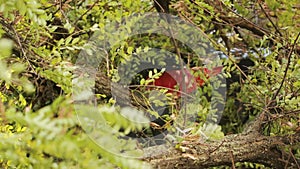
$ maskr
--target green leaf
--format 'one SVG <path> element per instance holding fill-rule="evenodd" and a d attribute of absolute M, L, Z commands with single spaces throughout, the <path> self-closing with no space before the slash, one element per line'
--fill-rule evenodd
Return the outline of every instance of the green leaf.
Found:
<path fill-rule="evenodd" d="M 13 66 L 12 64 L 10 68 L 12 73 L 19 73 L 23 72 L 26 68 L 26 66 L 24 64 L 20 63 L 14 63 Z"/>
<path fill-rule="evenodd" d="M 13 41 L 9 39 L 3 39 L 5 38 L 1 39 L 0 40 L 0 60 L 2 59 L 6 59 L 4 58 L 10 57 L 13 46 Z"/>
<path fill-rule="evenodd" d="M 128 54 L 132 54 L 132 53 L 134 49 L 133 47 L 129 47 L 128 46 L 127 51 Z"/>
<path fill-rule="evenodd" d="M 1 71 L 0 75 L 0 79 L 4 80 L 5 81 L 7 82 L 5 83 L 10 83 L 11 81 L 11 74 L 8 68 L 7 67 L 6 63 L 4 63 L 4 62 L 0 60 L 0 73 Z"/>
<path fill-rule="evenodd" d="M 67 39 L 65 41 L 65 45 L 68 45 L 71 41 L 72 40 L 72 36 L 71 36 L 67 37 Z"/>
<path fill-rule="evenodd" d="M 74 38 L 72 41 L 72 45 L 74 45 L 78 42 L 80 42 L 78 41 L 82 38 L 77 37 L 79 38 Z"/>
<path fill-rule="evenodd" d="M 25 14 L 27 10 L 27 8 L 25 2 L 22 0 L 17 0 L 16 2 L 16 6 L 18 9 L 21 15 L 25 15 Z"/>

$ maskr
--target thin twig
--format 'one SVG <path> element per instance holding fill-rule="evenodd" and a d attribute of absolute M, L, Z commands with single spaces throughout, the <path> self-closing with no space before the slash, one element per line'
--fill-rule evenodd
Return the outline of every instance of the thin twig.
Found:
<path fill-rule="evenodd" d="M 276 31 L 280 36 L 281 37 L 283 37 L 282 33 L 280 32 L 278 28 L 274 23 L 268 14 L 267 14 L 265 10 L 259 2 L 258 4 L 263 12 L 264 14 L 270 22 L 275 29 Z"/>
<path fill-rule="evenodd" d="M 178 58 L 179 58 L 179 62 L 181 69 L 181 70 L 183 74 L 183 78 L 184 80 L 186 76 L 186 72 L 184 70 L 184 64 L 182 60 L 180 49 L 178 46 L 177 40 L 175 39 L 173 30 L 170 24 L 171 24 L 170 16 L 167 14 L 163 14 L 159 13 L 166 22 L 168 27 L 167 28 L 170 34 L 171 38 L 172 41 Z M 183 125 L 185 128 L 185 125 L 187 117 L 187 107 L 183 103 L 184 107 L 184 120 Z M 157 5 L 161 8 L 162 12 L 166 13 L 169 11 L 165 11 L 163 7 L 161 5 L 157 0 L 154 0 Z M 183 92 L 186 92 L 186 85 L 183 85 L 182 87 Z M 184 97 L 183 100 L 184 103 L 186 103 L 187 99 L 188 98 Z"/>
<path fill-rule="evenodd" d="M 175 38 L 174 39 L 174 34 L 172 29 L 169 25 L 168 27 L 169 33 L 170 31 L 171 38 L 173 42 L 175 49 L 176 52 L 179 59 L 179 61 L 181 69 L 183 76 L 182 80 L 183 79 L 184 80 L 186 76 L 186 72 L 184 70 L 184 65 L 182 59 L 180 50 L 178 46 L 178 44 Z M 185 127 L 187 119 L 187 108 L 186 104 L 183 104 L 184 108 L 184 116 L 183 127 Z M 182 89 L 184 93 L 188 90 L 187 89 L 186 85 L 181 86 L 183 87 Z M 183 97 L 183 102 L 185 103 L 187 102 L 187 98 L 185 97 Z M 166 16 L 167 18 L 167 20 L 169 16 Z M 169 22 L 168 20 L 166 21 Z M 171 23 L 167 23 L 169 24 Z"/>
<path fill-rule="evenodd" d="M 183 91 L 175 89 L 172 89 L 168 87 L 159 86 L 151 85 L 147 84 L 149 85 L 129 85 L 129 87 L 145 87 L 158 89 L 162 89 L 174 92 L 175 93 L 177 93 L 186 97 L 188 97 L 194 99 L 196 98 L 191 95 Z"/>
<path fill-rule="evenodd" d="M 73 22 L 73 25 L 76 25 L 78 21 L 82 19 L 83 16 L 87 14 L 90 10 L 92 10 L 95 5 L 100 1 L 98 0 L 96 0 L 84 13 Z"/>
<path fill-rule="evenodd" d="M 275 94 L 273 95 L 272 100 L 272 101 L 275 100 L 275 99 L 279 93 L 285 81 L 289 67 L 291 61 L 291 57 L 295 47 L 297 43 L 298 39 L 300 35 L 300 32 L 299 32 L 293 44 L 291 49 L 290 50 L 288 54 L 288 60 L 286 68 L 284 74 L 283 78 L 279 87 Z"/>
<path fill-rule="evenodd" d="M 60 0 L 60 4 L 59 9 L 61 13 L 64 17 L 66 19 L 67 23 L 71 23 L 70 22 L 63 9 L 63 2 Z M 64 1 L 64 3 L 65 3 L 65 2 Z"/>
<path fill-rule="evenodd" d="M 155 4 L 157 4 L 163 13 L 165 13 L 169 11 L 165 11 L 165 10 L 157 0 L 154 0 Z"/>
<path fill-rule="evenodd" d="M 236 169 L 235 166 L 234 157 L 233 156 L 233 152 L 231 150 L 230 155 L 232 165 L 232 169 Z"/>
<path fill-rule="evenodd" d="M 291 148 L 289 152 L 295 163 L 298 169 L 300 169 L 300 165 L 299 165 L 297 160 L 291 150 Z"/>
<path fill-rule="evenodd" d="M 28 63 L 30 68 L 34 71 L 36 69 L 33 68 L 29 59 L 27 56 L 26 52 L 22 44 L 21 39 L 15 28 L 12 26 L 11 27 L 12 29 L 16 37 L 16 38 L 18 45 L 20 48 L 24 57 Z"/>

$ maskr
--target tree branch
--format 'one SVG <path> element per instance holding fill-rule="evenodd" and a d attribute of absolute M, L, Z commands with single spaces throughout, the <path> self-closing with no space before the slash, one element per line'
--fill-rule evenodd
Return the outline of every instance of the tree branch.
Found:
<path fill-rule="evenodd" d="M 221 141 L 206 142 L 205 144 L 197 142 L 184 142 L 181 144 L 179 149 L 171 148 L 166 154 L 153 157 L 148 157 L 144 159 L 150 163 L 156 168 L 172 169 L 175 168 L 200 168 L 224 165 L 231 166 L 234 158 L 234 162 L 251 162 L 260 163 L 273 168 L 282 168 L 286 165 L 285 156 L 283 158 L 283 154 L 277 147 L 281 146 L 286 145 L 288 139 L 285 137 L 270 137 L 264 136 L 257 134 L 242 134 L 238 135 L 228 135 Z M 295 163 L 289 163 L 289 165 L 294 166 L 297 164 Z M 297 135 L 297 140 L 299 141 L 300 137 Z"/>
<path fill-rule="evenodd" d="M 284 74 L 284 76 L 279 87 L 274 95 L 273 94 L 272 100 L 275 100 L 281 89 L 283 85 L 283 84 L 285 81 L 287 74 L 290 64 L 292 53 L 293 53 L 299 37 L 300 36 L 300 32 L 299 32 L 295 40 L 293 45 L 292 46 L 292 47 L 289 52 L 287 58 L 288 56 L 288 60 Z"/>

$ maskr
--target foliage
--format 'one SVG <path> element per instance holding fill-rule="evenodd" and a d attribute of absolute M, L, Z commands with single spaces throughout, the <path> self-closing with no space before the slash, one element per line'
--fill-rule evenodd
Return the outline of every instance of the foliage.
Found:
<path fill-rule="evenodd" d="M 93 119 L 99 123 L 108 125 L 98 129 L 102 135 L 100 144 L 109 144 L 117 153 L 127 149 L 129 154 L 137 154 L 141 153 L 136 147 L 135 142 L 130 140 L 125 144 L 119 139 L 132 131 L 139 131 L 149 126 L 130 122 L 129 119 L 136 121 L 146 121 L 139 111 L 113 106 L 114 101 L 103 100 L 97 107 L 76 105 L 72 97 L 74 86 L 71 82 L 87 75 L 83 73 L 78 77 L 76 63 L 80 51 L 85 50 L 94 54 L 87 43 L 94 33 L 104 31 L 107 24 L 114 22 L 121 25 L 124 21 L 124 17 L 145 12 L 154 12 L 152 1 L 112 0 L 45 1 L 27 0 L 0 0 L 0 140 L 0 168 L 148 168 L 147 164 L 136 159 L 126 158 L 110 152 L 93 142 L 78 120 L 78 108 L 91 114 L 88 115 L 102 114 L 103 118 Z M 225 104 L 218 100 L 210 100 L 212 89 L 221 85 L 217 78 L 198 90 L 195 96 L 197 103 L 186 103 L 190 100 L 178 100 L 170 94 L 166 95 L 165 100 L 160 100 L 155 97 L 147 99 L 160 106 L 166 102 L 171 105 L 171 114 L 164 118 L 173 120 L 175 114 L 185 124 L 185 118 L 180 116 L 186 113 L 190 118 L 197 113 L 197 119 L 188 130 L 181 126 L 170 129 L 177 133 L 178 140 L 182 140 L 184 134 L 207 136 L 213 139 L 222 139 L 226 134 L 242 132 L 246 128 L 244 124 L 254 119 L 263 112 L 268 117 L 263 126 L 263 134 L 270 136 L 288 136 L 299 132 L 300 74 L 299 40 L 300 24 L 299 4 L 297 0 L 235 1 L 224 0 L 220 1 L 196 1 L 184 0 L 171 2 L 171 13 L 196 26 L 208 39 L 222 59 L 220 61 L 225 66 L 223 75 L 236 80 L 228 86 L 226 105 L 221 122 L 222 126 L 204 123 L 210 113 L 218 113 L 217 104 Z M 146 90 L 145 85 L 149 84 L 161 75 L 170 59 L 176 66 L 181 64 L 178 54 L 189 66 L 203 66 L 203 61 L 183 42 L 172 40 L 169 36 L 154 34 L 140 34 L 127 38 L 111 47 L 98 68 L 114 81 L 140 87 L 132 90 L 138 92 Z M 238 66 L 240 58 L 247 58 L 254 62 L 254 66 L 246 70 Z M 138 71 L 144 68 L 141 60 L 157 66 L 155 70 L 146 72 L 147 78 Z M 293 152 L 293 157 L 300 158 L 299 143 L 283 148 L 287 152 Z M 198 44 L 201 55 L 206 55 L 205 44 Z M 248 168 L 260 168 L 261 164 L 245 163 Z M 147 112 L 158 118 L 158 112 L 148 107 Z M 192 42 L 196 37 L 187 30 L 187 39 Z M 179 111 L 178 101 L 185 102 L 186 108 Z M 98 93 L 104 98 L 109 97 L 106 93 Z M 98 37 L 102 38 L 113 38 L 122 39 L 122 37 Z M 165 96 L 166 90 L 159 90 Z M 238 162 L 237 167 L 244 165 Z M 129 32 L 131 27 L 125 27 Z"/>

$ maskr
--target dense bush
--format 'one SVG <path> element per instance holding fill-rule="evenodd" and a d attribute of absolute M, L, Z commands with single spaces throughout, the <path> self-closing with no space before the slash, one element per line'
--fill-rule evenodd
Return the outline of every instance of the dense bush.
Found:
<path fill-rule="evenodd" d="M 143 1 L 123 0 L 116 1 L 106 0 L 97 1 L 87 0 L 68 1 L 0 0 L 0 149 L 0 168 L 146 168 L 151 167 L 144 161 L 119 155 L 123 152 L 138 156 L 141 152 L 134 141 L 123 142 L 119 139 L 131 131 L 146 129 L 148 124 L 134 124 L 120 114 L 129 114 L 130 118 L 145 120 L 136 110 L 114 106 L 116 101 L 106 91 L 95 94 L 99 103 L 95 106 L 76 105 L 72 96 L 74 87 L 72 81 L 86 75 L 73 72 L 78 71 L 76 62 L 81 51 L 89 51 L 88 42 L 93 35 L 106 29 L 108 24 L 114 22 L 121 25 L 129 15 L 155 12 L 152 1 L 147 0 Z M 299 43 L 300 21 L 299 4 L 297 0 L 285 1 L 268 0 L 264 2 L 232 1 L 224 0 L 215 2 L 182 0 L 184 1 L 171 1 L 170 13 L 175 15 L 192 24 L 202 32 L 222 57 L 217 64 L 224 64 L 224 76 L 234 79 L 227 88 L 227 97 L 225 110 L 223 114 L 221 126 L 203 126 L 208 110 L 210 99 L 200 98 L 202 105 L 189 104 L 186 111 L 199 115 L 197 122 L 191 130 L 196 136 L 199 128 L 216 128 L 211 137 L 220 140 L 224 135 L 241 132 L 246 128 L 244 124 L 254 119 L 261 113 L 267 114 L 262 126 L 262 133 L 267 136 L 290 136 L 300 131 L 299 103 L 300 73 Z M 187 65 L 201 67 L 203 63 L 188 46 L 180 42 L 175 42 L 170 37 L 153 35 L 136 35 L 121 42 L 110 49 L 98 68 L 99 72 L 104 73 L 109 80 L 116 82 L 120 81 L 118 66 L 127 63 L 131 60 L 133 64 L 141 64 L 134 59 L 136 55 L 157 48 L 180 55 Z M 118 132 L 112 133 L 110 129 L 103 127 L 100 132 L 103 137 L 97 141 L 109 147 L 100 146 L 86 133 L 78 119 L 78 109 L 105 116 L 97 122 L 109 125 Z M 282 147 L 296 162 L 300 157 L 299 143 L 294 143 L 287 147 Z M 166 61 L 161 59 L 163 56 L 158 55 L 152 57 L 149 62 L 164 67 Z M 254 64 L 245 69 L 238 63 L 243 58 L 247 58 Z M 201 94 L 210 95 L 211 84 L 199 89 Z M 138 77 L 136 83 L 146 84 L 148 79 Z M 244 163 L 249 167 L 259 167 L 263 165 L 252 163 Z M 168 95 L 171 105 L 175 102 L 172 95 Z M 185 139 L 177 134 L 176 143 Z M 151 76 L 159 76 L 156 69 Z M 192 35 L 185 38 L 193 40 Z M 114 149 L 112 152 L 106 149 Z"/>

